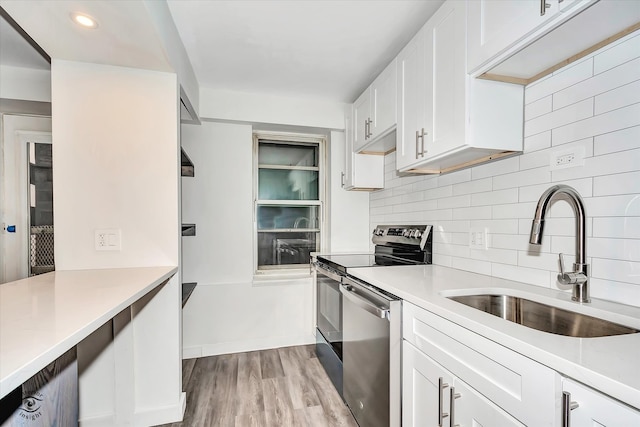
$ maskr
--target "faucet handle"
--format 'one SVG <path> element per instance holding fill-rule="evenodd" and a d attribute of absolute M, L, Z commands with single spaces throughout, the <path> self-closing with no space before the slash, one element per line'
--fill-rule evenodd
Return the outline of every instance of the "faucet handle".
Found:
<path fill-rule="evenodd" d="M 564 266 L 563 257 L 563 253 L 559 253 L 559 263 L 560 275 L 564 275 Z"/>
<path fill-rule="evenodd" d="M 581 285 L 587 281 L 587 277 L 584 273 L 572 271 L 567 273 L 564 269 L 563 254 L 559 252 L 559 262 L 560 272 L 557 276 L 558 282 L 565 285 L 574 284 Z"/>

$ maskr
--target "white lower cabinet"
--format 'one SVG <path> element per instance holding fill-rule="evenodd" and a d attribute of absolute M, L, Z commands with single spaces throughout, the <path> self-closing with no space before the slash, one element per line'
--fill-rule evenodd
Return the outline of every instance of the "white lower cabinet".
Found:
<path fill-rule="evenodd" d="M 562 383 L 562 387 L 563 393 L 567 393 L 567 401 L 569 404 L 567 408 L 563 407 L 563 417 L 566 410 L 567 420 L 563 422 L 562 427 L 597 426 L 607 427 L 622 426 L 640 426 L 640 411 L 631 408 L 622 403 L 568 378 L 563 378 Z M 573 403 L 575 408 L 571 409 L 570 403 Z"/>
<path fill-rule="evenodd" d="M 404 340 L 403 345 L 403 411 L 403 426 L 434 426 L 451 427 L 455 426 L 514 427 L 523 427 L 524 425 L 484 397 L 475 390 L 420 351 L 408 342 Z"/>

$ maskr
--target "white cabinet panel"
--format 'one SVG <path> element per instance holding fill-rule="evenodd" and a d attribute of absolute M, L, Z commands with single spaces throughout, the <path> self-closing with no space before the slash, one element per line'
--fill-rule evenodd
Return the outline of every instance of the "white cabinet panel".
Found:
<path fill-rule="evenodd" d="M 369 136 L 371 109 L 371 103 L 370 92 L 369 88 L 353 103 L 353 125 L 354 129 L 353 144 L 353 148 L 357 151 L 368 142 Z"/>
<path fill-rule="evenodd" d="M 397 169 L 403 169 L 409 167 L 417 162 L 424 156 L 420 147 L 417 134 L 421 129 L 425 129 L 426 134 L 431 135 L 431 124 L 427 122 L 426 109 L 427 99 L 431 99 L 431 85 L 428 89 L 426 84 L 429 79 L 425 70 L 425 32 L 423 27 L 397 56 L 398 75 L 397 82 L 397 101 L 398 123 L 397 131 L 396 160 Z"/>
<path fill-rule="evenodd" d="M 353 120 L 354 109 L 353 107 L 347 110 L 345 117 L 345 162 L 341 185 L 345 189 L 350 190 L 355 189 L 362 190 L 379 189 L 384 187 L 384 157 L 380 155 L 376 155 L 356 154 L 354 147 L 354 136 L 355 132 Z"/>
<path fill-rule="evenodd" d="M 396 125 L 396 83 L 397 76 L 396 67 L 397 61 L 394 59 L 376 79 L 371 86 L 371 108 L 372 114 L 371 121 L 371 135 L 370 140 L 377 138 Z"/>
<path fill-rule="evenodd" d="M 450 425 L 465 426 L 488 427 L 526 427 L 501 409 L 458 378 L 454 379 L 454 387 L 450 393 Z"/>
<path fill-rule="evenodd" d="M 599 426 L 606 427 L 629 426 L 640 426 L 640 412 L 581 384 L 567 378 L 563 378 L 563 392 L 570 393 L 570 401 L 577 403 L 578 406 L 574 409 L 569 411 L 570 426 Z"/>
<path fill-rule="evenodd" d="M 558 0 L 547 0 L 546 3 L 550 6 L 541 15 L 541 0 L 474 0 L 468 2 L 468 25 L 467 30 L 468 58 L 467 71 L 470 72 L 500 53 L 550 19 L 558 12 Z"/>

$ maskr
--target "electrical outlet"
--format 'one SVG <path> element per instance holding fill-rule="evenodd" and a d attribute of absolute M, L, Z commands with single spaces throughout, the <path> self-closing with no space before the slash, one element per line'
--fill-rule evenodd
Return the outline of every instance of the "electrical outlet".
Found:
<path fill-rule="evenodd" d="M 121 229 L 99 229 L 95 231 L 95 250 L 100 251 L 121 251 Z"/>
<path fill-rule="evenodd" d="M 487 228 L 471 228 L 469 232 L 469 247 L 472 249 L 487 250 Z"/>
<path fill-rule="evenodd" d="M 572 148 L 560 151 L 552 152 L 550 160 L 550 169 L 555 170 L 568 168 L 580 166 L 584 165 L 585 150 L 584 146 L 576 146 Z"/>

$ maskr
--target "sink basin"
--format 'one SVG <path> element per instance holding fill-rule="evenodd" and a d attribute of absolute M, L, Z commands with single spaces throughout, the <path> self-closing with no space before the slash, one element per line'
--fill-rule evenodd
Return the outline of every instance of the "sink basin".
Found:
<path fill-rule="evenodd" d="M 638 330 L 617 324 L 601 319 L 543 304 L 526 299 L 505 295 L 496 295 L 484 294 L 478 295 L 448 296 L 447 298 L 493 315 L 530 328 L 545 332 L 573 337 L 588 338 L 620 335 L 638 333 Z"/>

